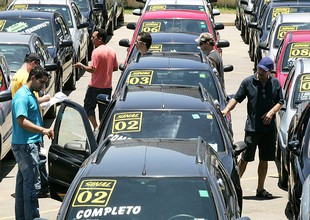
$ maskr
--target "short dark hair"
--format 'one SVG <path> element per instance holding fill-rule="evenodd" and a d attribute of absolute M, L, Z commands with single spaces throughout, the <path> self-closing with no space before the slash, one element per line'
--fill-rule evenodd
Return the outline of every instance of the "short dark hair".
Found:
<path fill-rule="evenodd" d="M 36 79 L 39 79 L 44 77 L 45 76 L 49 78 L 50 78 L 49 75 L 49 74 L 44 68 L 39 65 L 35 67 L 30 71 L 27 81 L 28 82 L 30 81 L 32 76 L 35 76 Z"/>
<path fill-rule="evenodd" d="M 107 33 L 104 29 L 100 28 L 98 28 L 94 30 L 98 32 L 97 34 L 97 38 L 101 38 L 103 42 L 106 42 L 107 37 Z"/>
<path fill-rule="evenodd" d="M 150 34 L 151 33 L 145 32 L 141 32 L 137 35 L 140 36 L 140 41 L 144 42 L 146 45 L 147 49 L 149 49 L 152 44 L 152 38 Z"/>

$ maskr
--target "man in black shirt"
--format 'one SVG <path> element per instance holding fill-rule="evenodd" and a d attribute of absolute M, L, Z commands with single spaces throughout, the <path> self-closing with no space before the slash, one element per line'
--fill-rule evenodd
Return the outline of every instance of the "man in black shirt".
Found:
<path fill-rule="evenodd" d="M 273 61 L 268 57 L 266 57 L 261 60 L 257 66 L 257 72 L 243 80 L 236 94 L 230 101 L 222 112 L 224 116 L 236 106 L 238 102 L 241 103 L 246 97 L 248 98 L 247 109 L 247 117 L 245 129 L 245 141 L 248 146 L 238 164 L 240 172 L 240 176 L 242 176 L 246 168 L 248 162 L 254 161 L 256 148 L 258 145 L 259 151 L 258 180 L 258 184 L 256 196 L 259 197 L 269 199 L 273 198 L 272 194 L 271 194 L 264 189 L 264 184 L 267 173 L 268 165 L 268 161 L 275 161 L 276 129 L 275 115 L 284 103 L 282 89 L 278 80 L 272 76 L 270 72 L 274 66 Z"/>

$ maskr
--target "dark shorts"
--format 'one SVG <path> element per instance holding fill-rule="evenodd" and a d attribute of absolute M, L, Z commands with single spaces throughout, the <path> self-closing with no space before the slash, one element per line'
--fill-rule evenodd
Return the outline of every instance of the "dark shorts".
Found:
<path fill-rule="evenodd" d="M 84 101 L 84 108 L 87 113 L 88 116 L 95 116 L 95 109 L 97 104 L 98 104 L 99 112 L 99 118 L 101 119 L 102 116 L 106 108 L 106 105 L 104 105 L 97 103 L 97 96 L 100 94 L 106 94 L 110 96 L 111 96 L 112 88 L 102 88 L 88 87 L 86 93 Z"/>
<path fill-rule="evenodd" d="M 247 145 L 247 147 L 245 151 L 244 151 L 242 155 L 242 159 L 249 162 L 254 161 L 255 157 L 255 152 L 258 145 L 259 151 L 259 159 L 263 161 L 274 161 L 275 159 L 275 151 L 276 137 L 276 133 L 274 130 L 273 132 L 267 133 L 246 132 L 245 133 L 245 138 L 244 140 Z"/>

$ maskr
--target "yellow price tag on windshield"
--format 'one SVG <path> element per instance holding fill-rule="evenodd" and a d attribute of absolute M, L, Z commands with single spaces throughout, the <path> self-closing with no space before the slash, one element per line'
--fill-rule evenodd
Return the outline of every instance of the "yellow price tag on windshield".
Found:
<path fill-rule="evenodd" d="M 309 58 L 310 56 L 310 51 L 309 46 L 310 48 L 310 43 L 306 42 L 302 43 L 298 42 L 299 43 L 292 43 L 290 50 L 289 57 L 292 58 Z"/>
<path fill-rule="evenodd" d="M 152 11 L 162 10 L 166 10 L 166 5 L 151 5 L 149 10 Z"/>
<path fill-rule="evenodd" d="M 150 51 L 155 52 L 162 52 L 162 45 L 160 44 L 152 44 L 150 48 L 149 49 Z"/>
<path fill-rule="evenodd" d="M 152 32 L 150 33 L 156 32 L 160 32 L 161 24 L 161 22 L 144 22 L 142 25 L 142 31 L 145 32 Z"/>
<path fill-rule="evenodd" d="M 112 134 L 120 133 L 125 132 L 137 132 L 141 131 L 142 119 L 143 113 L 141 112 L 124 112 L 120 113 L 117 113 L 114 115 L 112 127 Z"/>
<path fill-rule="evenodd" d="M 12 8 L 12 10 L 27 10 L 28 9 L 28 5 L 24 4 L 16 4 L 18 5 L 13 5 Z"/>
<path fill-rule="evenodd" d="M 287 32 L 292 31 L 298 30 L 298 27 L 294 26 L 281 26 L 279 29 L 277 37 L 279 40 L 282 40 Z"/>
<path fill-rule="evenodd" d="M 288 7 L 286 8 L 274 8 L 272 13 L 272 17 L 273 19 L 280 14 L 289 14 L 290 12 L 290 8 Z"/>
<path fill-rule="evenodd" d="M 152 80 L 153 72 L 155 71 L 151 70 L 133 70 L 135 71 L 131 71 L 127 82 L 131 85 L 150 85 Z"/>
<path fill-rule="evenodd" d="M 304 74 L 306 75 L 302 75 L 301 78 L 300 88 L 300 92 L 310 92 L 310 74 Z"/>

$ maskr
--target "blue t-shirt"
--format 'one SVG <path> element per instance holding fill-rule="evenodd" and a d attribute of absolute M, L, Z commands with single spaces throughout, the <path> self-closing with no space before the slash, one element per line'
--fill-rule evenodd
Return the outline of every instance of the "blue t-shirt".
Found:
<path fill-rule="evenodd" d="M 23 85 L 15 94 L 12 102 L 12 122 L 13 126 L 12 137 L 12 144 L 25 144 L 43 142 L 43 135 L 39 133 L 30 132 L 24 129 L 18 125 L 17 119 L 19 116 L 23 116 L 33 123 L 39 126 L 43 126 L 43 123 L 37 99 L 33 93 L 29 90 L 27 86 Z"/>

